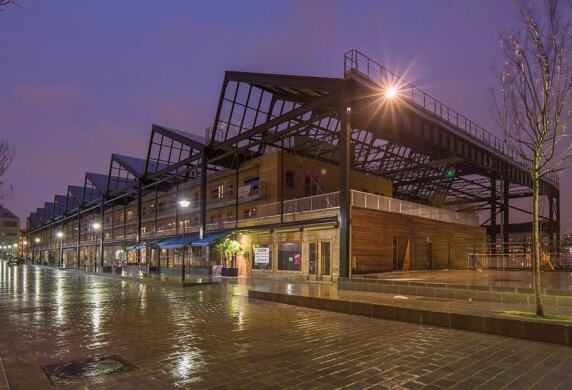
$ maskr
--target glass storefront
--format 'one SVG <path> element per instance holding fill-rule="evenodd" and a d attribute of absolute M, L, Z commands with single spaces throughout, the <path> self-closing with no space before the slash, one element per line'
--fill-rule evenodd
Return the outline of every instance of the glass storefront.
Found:
<path fill-rule="evenodd" d="M 287 242 L 283 243 L 278 243 L 278 270 L 291 271 L 301 271 L 302 267 L 302 263 L 301 242 Z"/>

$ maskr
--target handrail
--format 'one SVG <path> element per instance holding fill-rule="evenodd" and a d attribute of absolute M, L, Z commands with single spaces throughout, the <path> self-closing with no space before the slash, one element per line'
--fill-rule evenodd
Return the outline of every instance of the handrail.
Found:
<path fill-rule="evenodd" d="M 356 49 L 351 49 L 344 54 L 344 73 L 347 78 L 352 72 L 363 76 L 370 81 L 384 87 L 396 84 L 401 92 L 400 96 L 444 122 L 465 134 L 486 145 L 521 165 L 526 169 L 527 165 L 525 160 L 508 147 L 506 143 L 494 134 L 474 122 L 442 102 L 406 81 L 403 78 Z M 558 185 L 559 179 L 557 173 L 552 173 L 544 177 L 552 183 Z"/>

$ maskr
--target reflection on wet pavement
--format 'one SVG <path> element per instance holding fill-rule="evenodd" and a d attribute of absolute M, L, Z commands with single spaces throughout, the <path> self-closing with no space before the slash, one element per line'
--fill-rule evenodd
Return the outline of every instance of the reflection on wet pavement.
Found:
<path fill-rule="evenodd" d="M 234 388 L 279 388 L 400 387 L 411 388 L 429 385 L 444 387 L 457 384 L 459 388 L 499 388 L 509 383 L 516 388 L 570 388 L 572 384 L 572 348 L 447 329 L 347 315 L 248 299 L 245 294 L 254 281 L 186 288 L 171 288 L 139 284 L 99 276 L 32 266 L 8 267 L 0 261 L 0 353 L 11 388 L 47 388 L 51 386 L 41 367 L 84 359 L 92 356 L 119 355 L 139 368 L 128 372 L 92 378 L 80 386 L 129 389 L 182 387 L 189 388 L 229 387 Z M 317 284 L 282 284 L 283 288 L 327 293 L 330 287 Z M 79 387 L 78 382 L 57 387 Z"/>

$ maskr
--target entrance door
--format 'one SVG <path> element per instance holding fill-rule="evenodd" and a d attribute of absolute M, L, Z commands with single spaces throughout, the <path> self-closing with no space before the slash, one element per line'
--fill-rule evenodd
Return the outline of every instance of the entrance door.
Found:
<path fill-rule="evenodd" d="M 309 272 L 308 270 L 309 275 L 316 275 L 318 271 L 318 243 L 316 242 L 311 242 L 313 243 L 309 243 Z"/>
<path fill-rule="evenodd" d="M 330 242 L 325 241 L 323 242 L 311 242 L 308 247 L 309 251 L 309 265 L 308 274 L 311 276 L 315 276 L 321 279 L 325 276 L 328 277 L 331 275 L 331 246 Z"/>
<path fill-rule="evenodd" d="M 331 276 L 331 261 L 330 242 L 320 242 L 320 275 L 325 276 Z"/>
<path fill-rule="evenodd" d="M 426 245 L 425 249 L 426 253 L 427 269 L 432 270 L 433 268 L 433 262 L 432 253 L 433 255 L 432 246 L 432 242 L 427 242 Z"/>
<path fill-rule="evenodd" d="M 393 271 L 400 271 L 404 269 L 404 266 L 407 249 L 408 243 L 408 239 L 405 237 L 393 236 Z"/>

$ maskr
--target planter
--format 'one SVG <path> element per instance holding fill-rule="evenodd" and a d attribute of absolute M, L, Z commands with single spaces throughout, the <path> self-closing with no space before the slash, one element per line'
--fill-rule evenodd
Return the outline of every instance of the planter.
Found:
<path fill-rule="evenodd" d="M 237 277 L 238 275 L 238 268 L 223 268 L 222 271 L 222 276 Z"/>
<path fill-rule="evenodd" d="M 103 266 L 102 268 L 102 272 L 105 273 L 111 273 L 113 269 L 112 266 L 106 265 L 108 266 Z"/>

